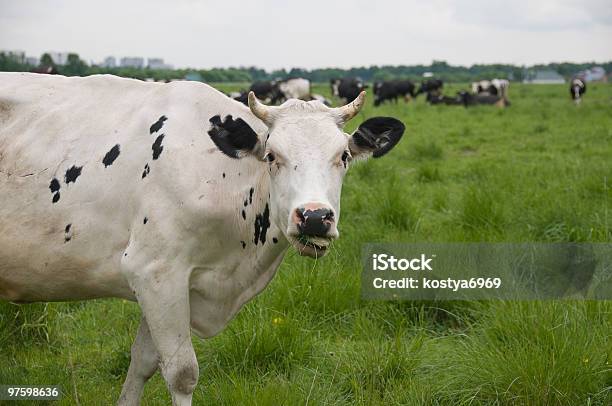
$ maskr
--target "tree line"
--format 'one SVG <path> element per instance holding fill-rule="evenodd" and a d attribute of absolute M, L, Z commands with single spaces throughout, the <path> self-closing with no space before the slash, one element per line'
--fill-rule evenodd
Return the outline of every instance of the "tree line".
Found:
<path fill-rule="evenodd" d="M 444 61 L 435 61 L 428 65 L 411 65 L 355 67 L 349 69 L 331 68 L 309 69 L 294 68 L 290 70 L 283 69 L 270 71 L 255 67 L 238 67 L 203 69 L 159 69 L 124 67 L 105 67 L 94 65 L 89 65 L 75 53 L 69 53 L 65 65 L 56 65 L 49 54 L 42 54 L 39 67 L 53 67 L 57 73 L 68 76 L 86 76 L 94 74 L 110 74 L 144 80 L 150 78 L 159 81 L 169 81 L 175 79 L 183 79 L 187 76 L 194 79 L 206 82 L 251 82 L 261 80 L 283 79 L 291 77 L 302 77 L 315 82 L 327 82 L 333 78 L 352 76 L 359 77 L 368 82 L 379 80 L 404 79 L 421 80 L 424 73 L 429 72 L 447 82 L 467 82 L 480 79 L 503 78 L 515 81 L 522 81 L 527 73 L 537 70 L 553 70 L 568 79 L 579 71 L 595 66 L 601 66 L 609 73 L 612 69 L 612 61 L 603 63 L 552 63 L 527 67 L 508 64 L 476 64 L 468 67 L 451 65 Z M 0 51 L 0 71 L 31 71 L 37 68 L 17 60 L 9 54 Z"/>

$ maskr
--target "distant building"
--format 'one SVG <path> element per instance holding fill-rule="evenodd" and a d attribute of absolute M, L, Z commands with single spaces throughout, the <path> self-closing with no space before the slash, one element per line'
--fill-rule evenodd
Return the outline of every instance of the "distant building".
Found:
<path fill-rule="evenodd" d="M 173 69 L 172 65 L 166 64 L 162 58 L 148 58 L 148 68 L 153 69 Z"/>
<path fill-rule="evenodd" d="M 422 76 L 425 78 L 432 78 L 434 76 L 433 72 L 424 72 Z"/>
<path fill-rule="evenodd" d="M 57 65 L 62 66 L 66 64 L 68 59 L 68 53 L 66 52 L 47 52 L 51 58 L 55 65 Z"/>
<path fill-rule="evenodd" d="M 117 66 L 116 62 L 116 58 L 113 56 L 107 56 L 101 64 L 102 67 L 109 68 L 114 68 Z"/>
<path fill-rule="evenodd" d="M 606 73 L 603 67 L 592 67 L 592 68 L 579 72 L 575 75 L 584 78 L 588 82 L 599 82 L 597 81 L 607 82 L 607 78 Z"/>
<path fill-rule="evenodd" d="M 528 72 L 523 82 L 525 83 L 538 84 L 561 84 L 565 83 L 565 79 L 558 72 L 551 70 L 538 70 L 534 72 Z"/>
<path fill-rule="evenodd" d="M 140 57 L 122 57 L 120 61 L 120 66 L 122 67 L 143 68 L 144 66 L 144 58 Z"/>
<path fill-rule="evenodd" d="M 26 57 L 25 59 L 25 63 L 32 66 L 38 66 L 40 63 L 40 59 L 36 57 Z"/>

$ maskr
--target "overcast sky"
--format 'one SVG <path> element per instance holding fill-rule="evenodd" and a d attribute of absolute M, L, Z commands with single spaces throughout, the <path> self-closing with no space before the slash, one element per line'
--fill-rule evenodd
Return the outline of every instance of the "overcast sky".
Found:
<path fill-rule="evenodd" d="M 612 61 L 612 0 L 469 0 L 461 1 L 439 0 L 418 1 L 362 0 L 314 0 L 297 2 L 288 0 L 222 1 L 196 0 L 0 0 L 0 49 L 23 50 L 30 56 L 39 56 L 46 51 L 74 51 L 87 61 L 100 61 L 107 56 L 161 57 L 175 66 L 204 68 L 253 65 L 269 69 L 284 67 L 346 67 L 391 64 L 429 64 L 433 60 L 445 60 L 452 64 L 496 63 L 531 64 L 558 61 Z"/>

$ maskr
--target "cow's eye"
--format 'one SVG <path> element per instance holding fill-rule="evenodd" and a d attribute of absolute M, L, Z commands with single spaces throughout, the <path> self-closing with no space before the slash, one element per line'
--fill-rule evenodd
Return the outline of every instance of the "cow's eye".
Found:
<path fill-rule="evenodd" d="M 346 167 L 346 165 L 352 158 L 349 152 L 345 150 L 341 158 Z"/>
<path fill-rule="evenodd" d="M 270 152 L 267 155 L 266 153 L 265 159 L 268 163 L 272 163 L 274 162 L 276 158 L 274 154 Z"/>

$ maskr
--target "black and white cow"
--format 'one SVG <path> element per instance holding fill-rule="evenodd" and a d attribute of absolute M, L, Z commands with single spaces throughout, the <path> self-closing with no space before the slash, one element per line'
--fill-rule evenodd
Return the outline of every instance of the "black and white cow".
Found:
<path fill-rule="evenodd" d="M 310 100 L 310 82 L 308 79 L 300 78 L 290 78 L 286 79 L 269 81 L 259 81 L 252 84 L 249 90 L 255 93 L 258 98 L 266 100 L 273 104 L 276 104 L 283 101 L 291 99 Z M 234 97 L 234 99 L 245 104 L 248 92 L 243 92 L 238 97 Z"/>
<path fill-rule="evenodd" d="M 570 83 L 570 94 L 572 98 L 576 104 L 580 104 L 582 97 L 586 92 L 586 81 L 582 78 L 578 77 L 574 77 Z"/>
<path fill-rule="evenodd" d="M 460 99 L 465 107 L 480 105 L 495 105 L 496 107 L 503 108 L 510 106 L 512 104 L 504 97 L 487 94 L 472 94 L 466 91 L 458 92 L 458 99 Z"/>
<path fill-rule="evenodd" d="M 464 105 L 464 101 L 462 97 L 458 94 L 456 97 L 452 97 L 446 96 L 440 93 L 430 92 L 432 93 L 427 93 L 426 100 L 429 103 L 433 105 L 443 104 L 446 105 Z"/>
<path fill-rule="evenodd" d="M 421 84 L 418 89 L 414 96 L 416 96 L 423 93 L 427 94 L 431 93 L 435 95 L 440 93 L 443 87 L 443 81 L 440 79 L 429 79 L 421 82 Z"/>
<path fill-rule="evenodd" d="M 472 83 L 472 93 L 475 94 L 489 95 L 498 96 L 506 98 L 508 97 L 508 90 L 510 82 L 505 79 L 496 79 L 489 80 L 483 80 L 477 81 Z"/>
<path fill-rule="evenodd" d="M 280 90 L 278 81 L 256 81 L 249 87 L 249 92 L 254 92 L 256 96 L 260 99 L 265 100 L 270 103 L 275 104 L 279 102 L 283 99 L 283 95 Z M 238 101 L 242 101 L 241 99 L 237 99 Z"/>
<path fill-rule="evenodd" d="M 319 100 L 329 106 L 329 101 L 320 95 L 310 95 L 310 80 L 299 78 L 293 78 L 291 79 L 283 80 L 272 82 L 273 86 L 269 92 L 265 92 L 268 88 L 263 85 L 264 82 L 258 82 L 262 85 L 252 86 L 261 89 L 271 102 L 278 103 L 278 102 L 294 98 L 306 101 L 315 100 Z M 242 91 L 240 92 L 230 92 L 227 96 L 248 106 L 248 91 Z"/>
<path fill-rule="evenodd" d="M 99 75 L 84 78 L 0 72 L 0 299 L 17 302 L 58 301 L 116 297 L 138 302 L 143 313 L 119 405 L 137 405 L 146 381 L 160 368 L 175 405 L 190 405 L 199 370 L 190 332 L 207 338 L 219 333 L 247 301 L 263 290 L 273 277 L 289 246 L 309 257 L 322 257 L 338 234 L 341 186 L 352 159 L 384 156 L 401 140 L 405 125 L 393 118 L 377 117 L 366 120 L 350 135 L 342 128 L 364 105 L 365 91 L 346 107 L 330 108 L 317 101 L 290 100 L 279 106 L 265 106 L 249 92 L 248 108 L 203 83 L 184 81 L 163 84 Z"/>
<path fill-rule="evenodd" d="M 277 82 L 279 90 L 284 100 L 294 99 L 298 99 L 307 101 L 311 99 L 311 85 L 310 80 L 302 78 L 289 78 L 284 80 Z"/>
<path fill-rule="evenodd" d="M 367 86 L 362 79 L 355 77 L 346 77 L 348 78 L 336 79 L 331 79 L 330 82 L 331 91 L 333 96 L 338 98 L 343 99 L 347 102 L 355 99 L 361 92 L 367 88 Z"/>
<path fill-rule="evenodd" d="M 375 96 L 374 105 L 378 106 L 386 101 L 392 101 L 397 102 L 398 97 L 402 97 L 407 101 L 416 95 L 415 90 L 415 85 L 409 80 L 394 80 L 392 81 L 376 82 L 373 89 Z"/>

